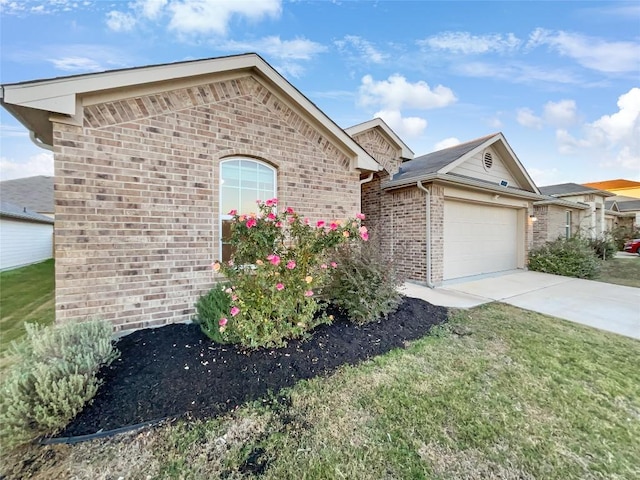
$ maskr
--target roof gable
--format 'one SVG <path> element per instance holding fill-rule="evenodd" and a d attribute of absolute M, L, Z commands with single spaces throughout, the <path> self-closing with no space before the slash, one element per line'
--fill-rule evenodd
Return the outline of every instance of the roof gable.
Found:
<path fill-rule="evenodd" d="M 54 224 L 54 220 L 51 218 L 15 204 L 1 200 L 0 205 L 0 217 L 4 217 L 34 222 L 39 223 Z"/>
<path fill-rule="evenodd" d="M 467 177 L 485 182 L 501 185 L 501 180 L 514 183 L 511 186 L 530 192 L 538 194 L 538 189 L 507 142 L 502 133 L 497 133 L 466 142 L 449 148 L 418 157 L 401 165 L 400 171 L 392 178 L 392 183 L 409 182 L 431 176 L 452 176 Z M 497 155 L 503 168 L 502 173 L 509 173 L 508 178 L 504 178 L 505 175 L 492 176 L 482 175 L 465 166 L 465 163 L 476 161 L 488 148 Z"/>
<path fill-rule="evenodd" d="M 366 131 L 372 129 L 376 129 L 390 142 L 400 149 L 402 158 L 407 159 L 414 159 L 414 153 L 400 138 L 381 118 L 377 117 L 373 119 L 344 129 L 346 133 L 353 137 Z"/>
<path fill-rule="evenodd" d="M 377 171 L 381 169 L 380 165 L 341 128 L 257 54 L 256 53 L 134 68 L 3 85 L 0 103 L 45 145 L 53 145 L 52 130 L 49 118 L 53 113 L 72 117 L 77 114 L 79 105 L 83 97 L 103 92 L 124 92 L 130 88 L 229 73 L 249 73 L 258 79 L 290 105 L 304 113 L 324 132 L 338 143 L 348 156 L 354 159 L 354 166 L 364 170 Z"/>
<path fill-rule="evenodd" d="M 616 195 L 609 192 L 574 183 L 564 183 L 562 184 L 558 184 L 540 187 L 540 192 L 543 194 L 558 197 L 585 195 L 597 195 L 605 197 L 610 197 Z"/>

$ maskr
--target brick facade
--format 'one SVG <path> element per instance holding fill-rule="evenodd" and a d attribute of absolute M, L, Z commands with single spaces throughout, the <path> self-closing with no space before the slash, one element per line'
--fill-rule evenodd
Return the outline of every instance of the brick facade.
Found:
<path fill-rule="evenodd" d="M 337 219 L 353 216 L 360 208 L 359 174 L 339 147 L 309 121 L 250 75 L 237 78 L 87 105 L 83 109 L 82 126 L 54 122 L 56 228 L 56 318 L 59 323 L 72 319 L 101 318 L 111 321 L 117 330 L 151 326 L 191 319 L 197 298 L 213 285 L 209 264 L 219 257 L 219 161 L 232 156 L 248 156 L 267 162 L 277 169 L 278 196 L 282 205 L 289 205 L 313 219 Z"/>

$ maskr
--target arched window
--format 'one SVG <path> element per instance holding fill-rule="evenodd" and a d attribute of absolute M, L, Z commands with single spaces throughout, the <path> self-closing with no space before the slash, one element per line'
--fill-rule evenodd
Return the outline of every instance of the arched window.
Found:
<path fill-rule="evenodd" d="M 241 214 L 248 214 L 257 211 L 256 200 L 266 200 L 276 197 L 276 172 L 274 168 L 262 162 L 247 158 L 234 158 L 220 162 L 220 169 L 220 204 L 221 238 L 221 259 L 226 262 L 230 259 L 232 251 L 229 243 L 231 230 L 231 219 L 230 210 L 236 210 Z"/>

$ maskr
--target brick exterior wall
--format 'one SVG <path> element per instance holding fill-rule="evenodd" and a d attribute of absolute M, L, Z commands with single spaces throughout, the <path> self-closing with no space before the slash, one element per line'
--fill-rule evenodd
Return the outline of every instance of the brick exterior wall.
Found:
<path fill-rule="evenodd" d="M 219 162 L 230 156 L 250 156 L 269 163 L 277 169 L 278 196 L 282 205 L 289 205 L 312 219 L 338 219 L 353 216 L 360 208 L 359 172 L 350 167 L 350 161 L 331 140 L 251 76 L 85 106 L 82 126 L 54 122 L 56 230 L 56 320 L 63 323 L 71 319 L 103 318 L 112 322 L 116 331 L 190 320 L 198 297 L 212 286 L 211 262 L 219 257 Z"/>

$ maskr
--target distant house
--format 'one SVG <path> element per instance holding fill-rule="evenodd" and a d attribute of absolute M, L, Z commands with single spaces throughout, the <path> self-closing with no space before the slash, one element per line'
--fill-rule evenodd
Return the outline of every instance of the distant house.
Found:
<path fill-rule="evenodd" d="M 0 197 L 2 200 L 27 209 L 28 210 L 53 218 L 55 214 L 54 199 L 54 177 L 42 175 L 9 180 L 0 181 Z"/>
<path fill-rule="evenodd" d="M 574 183 L 565 183 L 540 187 L 540 192 L 547 197 L 534 203 L 534 213 L 537 220 L 534 226 L 534 242 L 536 246 L 555 239 L 559 237 L 568 238 L 578 233 L 593 238 L 599 238 L 607 229 L 605 200 L 615 194 Z"/>
<path fill-rule="evenodd" d="M 624 226 L 630 228 L 640 226 L 640 199 L 636 199 L 631 197 L 625 197 L 617 195 L 609 199 L 606 203 L 607 214 L 612 219 L 611 224 L 612 228 L 618 226 Z"/>
<path fill-rule="evenodd" d="M 3 200 L 0 204 L 0 270 L 8 270 L 46 260 L 53 257 L 53 230 L 54 220 L 49 217 Z"/>

